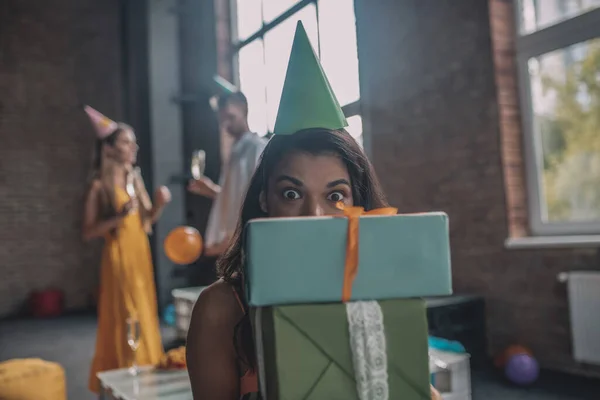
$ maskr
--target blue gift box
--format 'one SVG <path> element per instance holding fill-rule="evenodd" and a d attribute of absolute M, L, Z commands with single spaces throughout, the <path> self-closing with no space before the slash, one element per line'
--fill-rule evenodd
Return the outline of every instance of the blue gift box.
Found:
<path fill-rule="evenodd" d="M 278 218 L 253 220 L 246 226 L 246 292 L 248 303 L 253 306 L 339 302 L 342 295 L 347 239 L 348 219 L 341 217 L 313 217 L 309 218 Z M 353 285 L 351 300 L 376 300 L 446 295 L 452 294 L 448 222 L 448 216 L 443 213 L 426 213 L 422 214 L 383 216 L 361 216 L 359 224 L 359 245 L 358 272 Z"/>

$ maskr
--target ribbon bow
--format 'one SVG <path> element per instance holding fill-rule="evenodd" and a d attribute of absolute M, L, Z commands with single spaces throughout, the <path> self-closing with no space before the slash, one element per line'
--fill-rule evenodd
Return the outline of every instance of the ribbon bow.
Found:
<path fill-rule="evenodd" d="M 398 208 L 388 207 L 375 209 L 365 212 L 363 207 L 345 207 L 342 203 L 338 203 L 337 207 L 343 211 L 344 217 L 348 218 L 348 226 L 346 252 L 342 297 L 342 302 L 348 302 L 352 294 L 352 287 L 358 271 L 359 247 L 358 243 L 359 239 L 359 218 L 363 215 L 397 215 Z"/>

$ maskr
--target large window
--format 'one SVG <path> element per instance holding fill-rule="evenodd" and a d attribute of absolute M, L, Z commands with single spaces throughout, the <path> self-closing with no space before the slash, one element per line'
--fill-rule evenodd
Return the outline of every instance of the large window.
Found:
<path fill-rule="evenodd" d="M 521 0 L 518 9 L 519 33 L 517 40 L 517 55 L 521 85 L 530 206 L 531 229 L 534 235 L 600 234 L 600 0 Z"/>
<path fill-rule="evenodd" d="M 236 0 L 234 43 L 237 55 L 240 88 L 247 96 L 249 103 L 249 121 L 251 129 L 263 135 L 273 130 L 297 21 L 302 20 L 313 48 L 317 51 L 324 69 L 348 119 L 348 131 L 362 144 L 362 120 L 359 114 L 359 87 L 354 0 Z"/>

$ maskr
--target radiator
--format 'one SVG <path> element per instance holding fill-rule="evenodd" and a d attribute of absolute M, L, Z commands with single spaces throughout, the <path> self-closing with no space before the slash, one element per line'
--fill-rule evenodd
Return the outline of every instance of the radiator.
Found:
<path fill-rule="evenodd" d="M 566 281 L 568 293 L 572 338 L 573 357 L 578 362 L 600 365 L 600 272 L 588 271 L 575 271 L 559 275 L 559 280 Z"/>

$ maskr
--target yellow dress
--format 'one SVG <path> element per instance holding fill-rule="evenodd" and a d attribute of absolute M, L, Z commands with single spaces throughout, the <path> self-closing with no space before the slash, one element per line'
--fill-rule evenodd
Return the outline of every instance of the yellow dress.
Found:
<path fill-rule="evenodd" d="M 138 365 L 157 364 L 163 354 L 158 315 L 156 293 L 149 241 L 138 212 L 133 212 L 122 220 L 117 232 L 106 237 L 102 255 L 99 299 L 98 308 L 98 323 L 95 353 L 90 372 L 89 387 L 93 392 L 99 393 L 99 383 L 96 377 L 97 372 L 132 366 L 133 354 L 127 343 L 127 318 L 134 316 L 139 320 L 140 334 L 139 346 L 135 354 Z M 124 189 L 116 187 L 115 192 L 117 209 L 121 209 L 130 199 Z"/>

